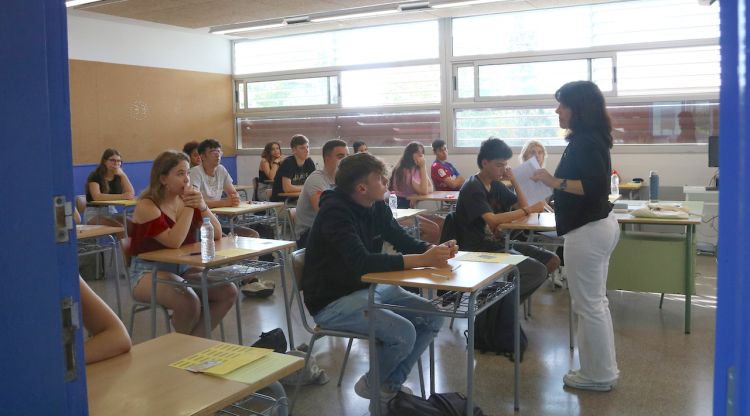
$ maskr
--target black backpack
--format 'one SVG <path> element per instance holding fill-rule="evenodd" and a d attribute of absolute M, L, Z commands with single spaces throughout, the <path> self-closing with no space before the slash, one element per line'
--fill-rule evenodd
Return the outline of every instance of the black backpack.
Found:
<path fill-rule="evenodd" d="M 394 398 L 388 402 L 388 416 L 412 416 L 416 415 L 425 416 L 466 416 L 466 397 L 460 393 L 433 393 L 428 400 L 409 394 L 399 391 Z M 478 407 L 474 406 L 473 416 L 485 416 L 482 410 Z"/>
<path fill-rule="evenodd" d="M 514 339 L 513 324 L 514 323 L 513 316 L 514 303 L 512 297 L 515 294 L 511 293 L 500 300 L 478 315 L 475 320 L 475 332 L 474 347 L 481 352 L 494 352 L 498 355 L 504 355 L 512 361 L 514 360 L 514 353 L 513 343 Z M 520 328 L 520 355 L 519 359 L 523 361 L 523 354 L 528 344 L 528 340 L 522 328 Z M 468 343 L 468 331 L 465 331 L 465 335 Z"/>

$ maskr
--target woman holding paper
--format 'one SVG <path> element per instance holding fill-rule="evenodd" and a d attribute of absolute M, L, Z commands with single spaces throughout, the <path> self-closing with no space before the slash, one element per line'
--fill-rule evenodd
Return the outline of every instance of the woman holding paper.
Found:
<path fill-rule="evenodd" d="M 611 122 L 606 110 L 604 97 L 596 85 L 588 81 L 575 81 L 563 85 L 555 94 L 560 127 L 569 131 L 566 137 L 568 143 L 553 177 L 546 169 L 538 169 L 532 178 L 554 188 L 555 214 L 558 235 L 565 236 L 564 257 L 574 313 L 578 315 L 577 337 L 579 344 L 580 369 L 571 371 L 563 377 L 564 385 L 573 388 L 609 392 L 615 385 L 619 376 L 615 353 L 613 326 L 606 296 L 606 282 L 609 259 L 619 239 L 619 227 L 608 200 L 611 167 L 610 150 L 613 144 Z"/>
<path fill-rule="evenodd" d="M 204 217 L 209 218 L 213 227 L 215 240 L 221 239 L 221 225 L 207 206 L 200 191 L 189 185 L 189 159 L 185 153 L 170 150 L 162 153 L 154 160 L 148 188 L 140 195 L 134 211 L 129 252 L 133 257 L 130 269 L 130 277 L 137 280 L 133 288 L 133 297 L 140 302 L 150 302 L 151 292 L 152 264 L 141 261 L 136 256 L 142 253 L 167 248 L 175 248 L 195 242 Z M 205 337 L 202 313 L 210 313 L 213 326 L 217 326 L 235 302 L 237 291 L 235 284 L 228 283 L 208 290 L 209 304 L 201 308 L 200 298 L 192 288 L 167 285 L 157 285 L 156 302 L 172 311 L 172 322 L 177 332 Z M 157 279 L 181 281 L 185 278 L 198 277 L 200 270 L 182 265 L 158 263 Z"/>

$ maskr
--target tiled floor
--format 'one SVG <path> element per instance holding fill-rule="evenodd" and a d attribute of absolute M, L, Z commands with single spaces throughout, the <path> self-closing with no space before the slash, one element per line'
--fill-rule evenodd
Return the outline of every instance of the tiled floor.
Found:
<path fill-rule="evenodd" d="M 616 336 L 617 354 L 621 377 L 616 389 L 608 393 L 579 392 L 562 388 L 562 377 L 569 369 L 578 367 L 576 355 L 568 348 L 568 296 L 566 290 L 553 290 L 545 283 L 533 297 L 532 317 L 522 323 L 530 341 L 521 368 L 521 415 L 711 415 L 712 398 L 716 273 L 715 258 L 699 256 L 697 260 L 697 296 L 693 297 L 693 334 L 683 334 L 683 296 L 666 296 L 663 309 L 658 309 L 659 295 L 614 291 L 609 296 Z M 318 365 L 327 371 L 331 380 L 327 385 L 303 387 L 294 415 L 366 415 L 368 402 L 354 394 L 353 385 L 368 368 L 367 343 L 355 341 L 341 388 L 335 386 L 346 346 L 343 339 L 322 339 L 314 347 Z M 475 398 L 487 415 L 513 415 L 512 381 L 513 365 L 507 358 L 486 354 L 476 354 Z M 436 384 L 438 392 L 465 391 L 465 322 L 458 320 L 452 331 L 446 326 L 436 340 Z M 242 302 L 243 331 L 246 345 L 252 343 L 260 333 L 278 327 L 286 329 L 280 284 L 272 297 L 261 300 L 245 298 Z M 136 317 L 134 343 L 147 340 L 149 326 L 146 313 Z M 113 280 L 91 282 L 92 287 L 114 306 Z M 295 344 L 307 343 L 310 337 L 301 327 L 299 314 L 294 310 Z M 233 310 L 225 318 L 228 342 L 236 342 L 236 324 Z M 407 384 L 417 393 L 419 385 L 415 370 Z M 123 298 L 124 311 L 129 311 L 130 304 L 126 294 Z M 163 320 L 159 319 L 159 333 L 164 333 Z M 264 278 L 278 280 L 278 276 L 270 275 Z"/>

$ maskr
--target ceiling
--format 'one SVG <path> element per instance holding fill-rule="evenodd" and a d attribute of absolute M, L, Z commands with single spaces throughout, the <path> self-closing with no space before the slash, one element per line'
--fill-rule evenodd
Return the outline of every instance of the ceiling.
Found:
<path fill-rule="evenodd" d="M 193 29 L 208 29 L 213 26 L 259 21 L 306 15 L 389 4 L 396 5 L 410 0 L 397 1 L 393 0 L 108 0 L 76 7 L 75 9 L 90 12 Z M 437 17 L 457 16 L 522 10 L 613 1 L 612 0 L 505 0 L 494 3 L 463 7 L 406 12 L 394 16 L 323 23 L 309 23 L 294 25 L 278 29 L 236 34 L 232 37 L 257 37 L 276 36 L 280 34 L 300 33 L 366 25 L 430 19 Z"/>

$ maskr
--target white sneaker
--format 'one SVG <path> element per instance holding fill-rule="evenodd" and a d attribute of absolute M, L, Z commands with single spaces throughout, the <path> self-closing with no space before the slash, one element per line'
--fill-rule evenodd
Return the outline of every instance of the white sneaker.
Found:
<path fill-rule="evenodd" d="M 355 384 L 354 389 L 356 394 L 361 397 L 369 400 L 371 399 L 370 388 L 366 375 L 363 375 Z M 381 386 L 380 392 L 380 396 L 381 402 L 387 402 L 396 395 L 397 391 L 387 391 Z M 399 390 L 407 394 L 412 394 L 412 390 L 406 386 L 402 385 Z"/>
<path fill-rule="evenodd" d="M 558 288 L 562 288 L 563 286 L 563 278 L 561 270 L 559 268 L 553 272 L 552 275 L 552 280 L 554 287 Z"/>
<path fill-rule="evenodd" d="M 609 392 L 616 384 L 616 380 L 609 382 L 595 382 L 584 377 L 574 370 L 570 370 L 563 378 L 564 385 L 571 388 L 604 392 Z"/>

